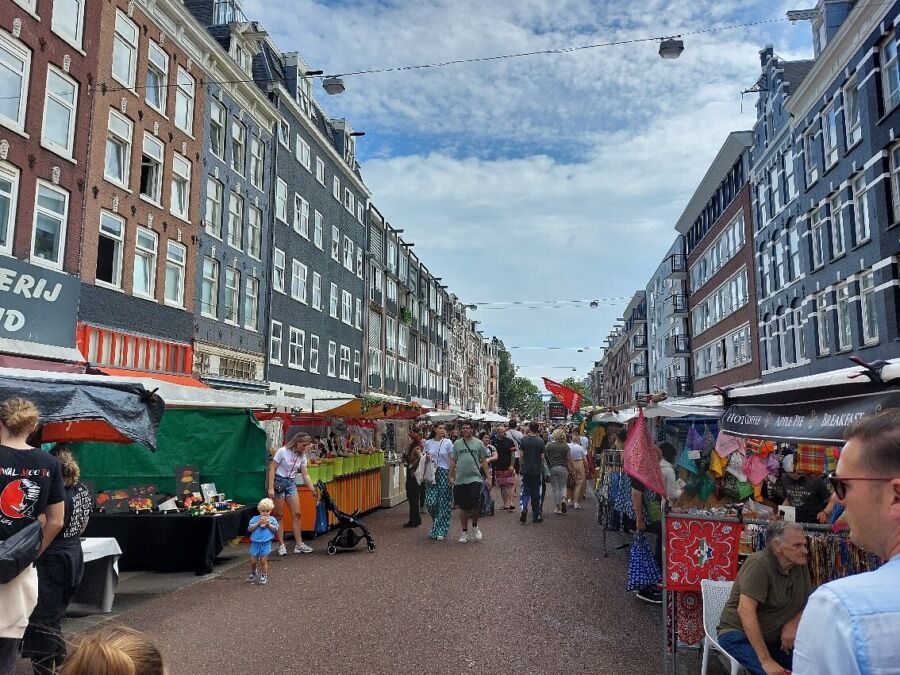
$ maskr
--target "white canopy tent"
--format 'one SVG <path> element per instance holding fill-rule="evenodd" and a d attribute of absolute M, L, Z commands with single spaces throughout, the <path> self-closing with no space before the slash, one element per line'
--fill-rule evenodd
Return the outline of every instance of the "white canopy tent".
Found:
<path fill-rule="evenodd" d="M 728 392 L 729 399 L 737 399 L 791 391 L 849 385 L 867 381 L 866 369 L 860 366 L 854 366 L 847 368 L 818 374 L 758 385 L 736 388 Z M 892 359 L 881 369 L 881 378 L 886 382 L 900 378 L 900 359 Z"/>

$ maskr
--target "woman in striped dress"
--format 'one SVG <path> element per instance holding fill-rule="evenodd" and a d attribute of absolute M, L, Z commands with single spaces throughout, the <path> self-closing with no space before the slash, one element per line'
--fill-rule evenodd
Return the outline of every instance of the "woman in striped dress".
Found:
<path fill-rule="evenodd" d="M 435 540 L 442 540 L 447 536 L 450 525 L 452 505 L 452 491 L 449 481 L 449 465 L 452 442 L 446 438 L 446 429 L 443 423 L 437 423 L 433 429 L 432 436 L 425 443 L 425 452 L 435 464 L 435 482 L 426 486 L 426 507 L 433 520 L 433 525 L 428 538 Z"/>

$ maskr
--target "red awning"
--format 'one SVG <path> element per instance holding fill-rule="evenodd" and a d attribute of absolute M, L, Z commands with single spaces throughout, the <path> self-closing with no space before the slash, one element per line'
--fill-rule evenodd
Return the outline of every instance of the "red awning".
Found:
<path fill-rule="evenodd" d="M 81 364 L 60 362 L 22 356 L 17 356 L 4 354 L 0 356 L 0 367 L 5 368 L 33 370 L 66 373 L 81 373 L 85 370 Z"/>
<path fill-rule="evenodd" d="M 173 384 L 201 388 L 210 388 L 209 386 L 192 376 L 186 375 L 178 375 L 114 368 L 102 367 L 96 369 L 110 376 L 125 377 L 146 378 L 158 380 Z"/>

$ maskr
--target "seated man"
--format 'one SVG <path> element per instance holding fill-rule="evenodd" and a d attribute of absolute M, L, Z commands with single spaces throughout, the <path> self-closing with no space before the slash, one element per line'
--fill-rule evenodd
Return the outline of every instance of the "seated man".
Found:
<path fill-rule="evenodd" d="M 767 549 L 750 555 L 740 569 L 728 600 L 722 613 L 717 631 L 719 644 L 746 669 L 753 675 L 782 675 L 791 668 L 793 645 L 803 609 L 812 590 L 807 563 L 808 552 L 804 532 L 799 524 L 777 520 L 770 523 L 766 528 Z"/>

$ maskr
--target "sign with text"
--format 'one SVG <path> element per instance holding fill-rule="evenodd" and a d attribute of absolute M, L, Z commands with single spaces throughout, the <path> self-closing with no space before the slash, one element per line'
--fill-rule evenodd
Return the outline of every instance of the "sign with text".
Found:
<path fill-rule="evenodd" d="M 548 404 L 548 415 L 550 420 L 566 420 L 568 416 L 568 411 L 566 407 L 563 403 L 555 401 L 550 401 Z"/>
<path fill-rule="evenodd" d="M 721 430 L 734 436 L 769 439 L 790 442 L 805 441 L 829 444 L 842 444 L 844 429 L 859 418 L 876 413 L 884 409 L 900 407 L 900 391 L 889 390 L 845 397 L 837 397 L 783 404 L 735 404 L 728 408 L 721 421 Z"/>
<path fill-rule="evenodd" d="M 75 328 L 80 292 L 80 282 L 78 278 L 43 268 L 9 257 L 0 257 L 0 338 L 64 347 L 75 347 Z"/>

